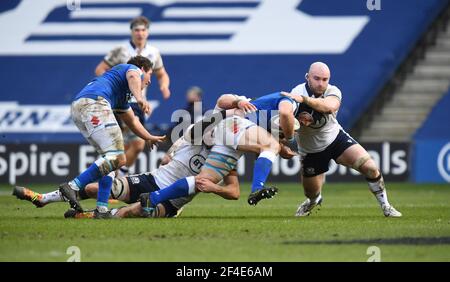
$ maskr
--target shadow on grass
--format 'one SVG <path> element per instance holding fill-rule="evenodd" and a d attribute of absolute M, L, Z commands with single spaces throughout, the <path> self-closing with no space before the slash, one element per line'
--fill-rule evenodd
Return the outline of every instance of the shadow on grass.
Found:
<path fill-rule="evenodd" d="M 374 244 L 397 245 L 446 245 L 450 244 L 450 237 L 401 237 L 399 238 L 382 238 L 364 239 L 342 240 L 317 240 L 311 241 L 307 240 L 285 241 L 281 243 L 283 244 L 293 245 L 320 244 L 332 245 L 349 244 Z"/>

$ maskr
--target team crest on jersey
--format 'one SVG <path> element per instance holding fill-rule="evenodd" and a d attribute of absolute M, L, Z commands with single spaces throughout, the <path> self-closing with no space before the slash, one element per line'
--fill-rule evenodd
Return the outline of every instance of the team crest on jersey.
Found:
<path fill-rule="evenodd" d="M 327 122 L 328 120 L 327 115 L 325 115 L 314 110 L 310 107 L 306 105 L 302 104 L 300 104 L 299 109 L 297 116 L 302 125 L 303 125 L 316 129 L 322 128 Z"/>
<path fill-rule="evenodd" d="M 195 154 L 197 155 L 192 156 L 190 160 L 189 161 L 189 166 L 191 170 L 192 171 L 197 174 L 201 172 L 200 171 L 205 162 L 205 157 L 199 154 Z"/>
<path fill-rule="evenodd" d="M 134 184 L 139 184 L 140 182 L 140 181 L 139 177 L 133 176 L 132 176 L 129 178 L 133 185 Z"/>
<path fill-rule="evenodd" d="M 305 172 L 308 176 L 309 175 L 315 174 L 315 169 L 312 167 L 307 167 L 309 168 L 305 168 Z"/>

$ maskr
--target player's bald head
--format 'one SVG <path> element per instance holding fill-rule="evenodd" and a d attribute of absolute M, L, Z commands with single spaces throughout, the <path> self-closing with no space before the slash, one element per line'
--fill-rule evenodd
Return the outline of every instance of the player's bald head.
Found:
<path fill-rule="evenodd" d="M 310 67 L 308 73 L 310 76 L 313 75 L 317 75 L 321 77 L 330 77 L 330 72 L 329 68 L 325 63 L 321 62 L 315 62 L 310 65 Z"/>
<path fill-rule="evenodd" d="M 315 93 L 316 97 L 322 95 L 325 91 L 327 89 L 330 77 L 330 71 L 328 67 L 325 63 L 321 62 L 314 62 L 310 67 L 308 72 L 305 77 L 311 90 Z"/>

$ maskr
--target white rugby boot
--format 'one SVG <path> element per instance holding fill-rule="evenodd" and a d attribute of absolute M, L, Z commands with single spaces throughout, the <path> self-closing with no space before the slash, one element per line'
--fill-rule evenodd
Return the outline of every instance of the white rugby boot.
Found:
<path fill-rule="evenodd" d="M 311 212 L 316 206 L 321 205 L 323 199 L 321 194 L 319 194 L 319 196 L 313 201 L 312 201 L 308 198 L 302 203 L 299 206 L 296 212 L 295 216 L 301 217 L 304 216 L 308 216 L 312 213 Z"/>
<path fill-rule="evenodd" d="M 393 206 L 389 205 L 383 205 L 382 208 L 383 212 L 386 217 L 402 217 L 402 213 L 396 210 Z"/>

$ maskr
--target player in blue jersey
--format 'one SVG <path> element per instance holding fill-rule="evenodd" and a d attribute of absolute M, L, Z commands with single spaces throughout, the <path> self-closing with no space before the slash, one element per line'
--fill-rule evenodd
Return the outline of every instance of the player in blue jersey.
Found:
<path fill-rule="evenodd" d="M 160 52 L 155 46 L 151 45 L 148 39 L 150 32 L 150 20 L 143 16 L 138 16 L 130 22 L 131 37 L 129 41 L 124 42 L 110 50 L 108 53 L 98 65 L 95 70 L 95 74 L 99 76 L 116 65 L 125 63 L 132 57 L 138 55 L 148 58 L 152 63 L 152 73 L 156 78 L 159 84 L 161 93 L 166 101 L 169 98 L 171 93 L 169 88 L 170 84 L 170 78 L 164 65 L 162 56 Z M 145 141 L 137 136 L 124 125 L 120 123 L 122 130 L 125 146 L 125 152 L 127 161 L 126 165 L 119 169 L 120 175 L 127 175 L 130 167 L 134 164 L 139 155 L 145 149 Z M 139 118 L 143 126 L 151 114 L 144 114 L 134 100 L 130 100 L 130 105 L 135 113 Z M 147 88 L 142 91 L 145 100 L 149 99 L 146 94 Z"/>
<path fill-rule="evenodd" d="M 250 102 L 256 110 L 252 114 L 246 116 L 251 120 L 255 121 L 256 124 L 270 132 L 273 127 L 274 117 L 279 119 L 277 127 L 282 129 L 282 133 L 283 145 L 286 145 L 291 151 L 289 154 L 298 152 L 298 144 L 294 134 L 294 126 L 296 122 L 295 116 L 296 112 L 299 107 L 298 103 L 291 98 L 281 94 L 281 92 L 277 92 L 262 96 Z M 272 164 L 276 156 L 273 152 L 263 150 L 259 155 L 254 165 L 254 174 L 251 188 L 253 192 L 249 195 L 248 204 L 255 204 L 255 199 L 259 199 L 258 195 L 264 190 L 264 186 L 272 168 Z M 224 109 L 240 108 L 245 107 L 249 99 L 244 96 L 240 96 L 229 94 L 224 94 L 217 100 L 217 107 Z M 281 136 L 277 134 L 273 134 L 277 139 Z"/>
<path fill-rule="evenodd" d="M 215 184 L 222 179 L 230 170 L 234 169 L 240 156 L 245 152 L 251 152 L 260 154 L 254 165 L 252 191 L 248 198 L 249 205 L 255 205 L 262 199 L 272 198 L 279 190 L 275 187 L 266 187 L 265 183 L 272 167 L 272 163 L 278 155 L 288 159 L 296 155 L 289 148 L 278 142 L 278 136 L 273 136 L 264 129 L 251 121 L 242 117 L 239 111 L 252 112 L 258 109 L 244 97 L 231 94 L 221 95 L 222 100 L 217 104 L 213 114 L 194 124 L 189 133 L 184 133 L 196 144 L 196 139 L 211 145 L 212 149 L 199 175 L 181 179 L 167 187 L 162 191 L 157 191 L 141 196 L 141 205 L 151 215 L 158 204 L 167 200 L 189 195 L 203 190 L 199 184 L 203 178 Z M 223 111 L 221 105 L 230 109 L 235 108 L 240 110 Z M 292 127 L 294 132 L 294 125 L 300 126 L 294 119 Z M 283 98 L 282 100 L 292 100 Z"/>
<path fill-rule="evenodd" d="M 135 116 L 128 102 L 131 96 L 135 97 L 140 108 L 145 112 L 149 112 L 149 104 L 143 98 L 141 90 L 149 84 L 152 71 L 152 64 L 147 58 L 140 56 L 132 57 L 126 64 L 120 64 L 88 83 L 76 96 L 71 106 L 71 115 L 75 124 L 83 135 L 101 156 L 88 168 L 70 182 L 61 184 L 59 188 L 64 198 L 68 200 L 72 208 L 82 212 L 82 208 L 77 199 L 76 191 L 84 188 L 89 183 L 99 180 L 99 187 L 97 199 L 97 206 L 95 213 L 95 218 L 107 218 L 111 216 L 108 210 L 108 201 L 113 179 L 115 175 L 115 170 L 125 164 L 124 143 L 121 131 L 112 111 L 117 112 L 130 129 L 147 142 L 150 147 L 164 140 L 165 136 L 153 136 L 146 130 Z"/>

